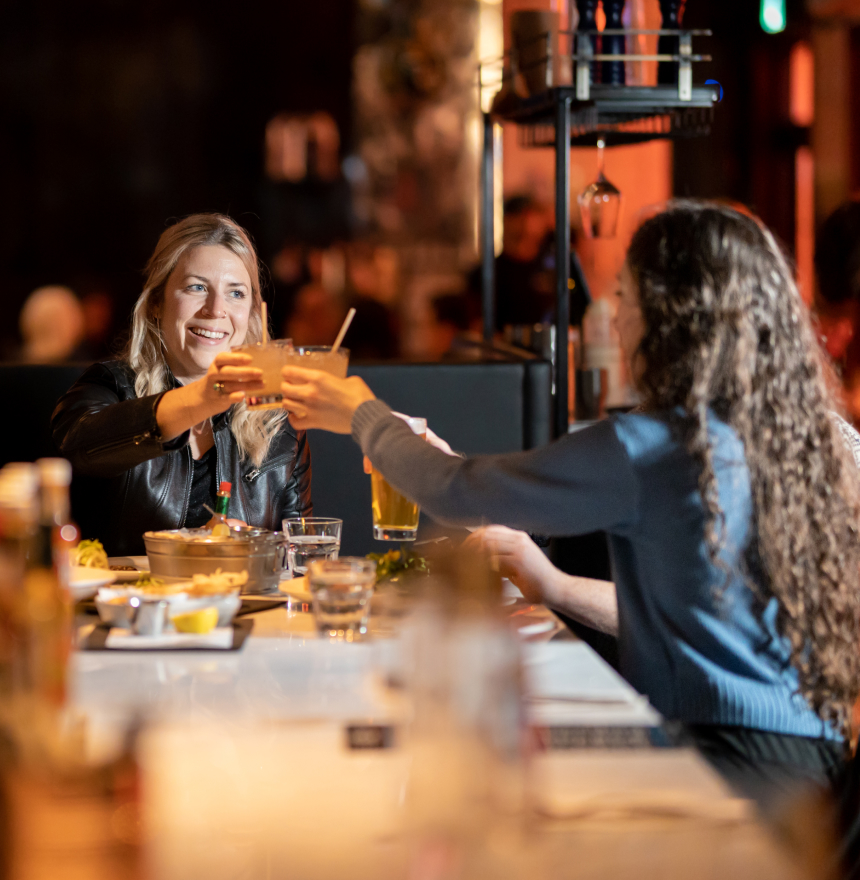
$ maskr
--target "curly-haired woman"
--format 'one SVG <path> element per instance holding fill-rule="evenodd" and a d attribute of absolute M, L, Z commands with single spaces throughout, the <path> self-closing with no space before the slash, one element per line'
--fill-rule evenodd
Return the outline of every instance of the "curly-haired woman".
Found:
<path fill-rule="evenodd" d="M 320 374 L 286 369 L 284 391 L 294 424 L 351 433 L 375 466 L 435 518 L 466 524 L 490 521 L 546 534 L 608 533 L 615 583 L 567 581 L 556 591 L 551 577 L 534 579 L 532 596 L 542 592 L 582 621 L 618 635 L 621 671 L 667 719 L 683 721 L 706 755 L 741 789 L 765 801 L 798 779 L 828 783 L 842 768 L 850 709 L 860 686 L 860 504 L 857 469 L 834 421 L 825 368 L 790 270 L 771 234 L 752 218 L 719 206 L 681 202 L 645 222 L 634 235 L 621 275 L 617 327 L 642 403 L 638 412 L 614 417 L 535 451 L 462 460 L 447 456 L 421 442 L 358 378 L 338 382 Z"/>
<path fill-rule="evenodd" d="M 262 302 L 257 255 L 245 231 L 227 216 L 197 213 L 165 229 L 147 266 L 147 281 L 134 309 L 130 342 L 124 358 L 92 365 L 59 402 L 52 419 L 53 439 L 62 455 L 70 459 L 77 475 L 93 478 L 74 508 L 86 535 L 101 538 L 109 552 L 118 555 L 143 553 L 143 531 L 201 526 L 210 518 L 218 484 L 224 479 L 232 483 L 231 517 L 275 530 L 285 516 L 310 514 L 310 455 L 304 432 L 292 427 L 283 411 L 250 411 L 243 402 L 245 394 L 260 387 L 260 371 L 249 367 L 249 355 L 230 352 L 231 347 L 262 339 Z"/>

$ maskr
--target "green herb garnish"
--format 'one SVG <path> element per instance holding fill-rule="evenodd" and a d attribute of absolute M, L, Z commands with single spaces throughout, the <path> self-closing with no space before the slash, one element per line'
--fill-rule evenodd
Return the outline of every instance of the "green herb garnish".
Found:
<path fill-rule="evenodd" d="M 368 553 L 366 557 L 377 562 L 377 580 L 380 581 L 393 579 L 408 573 L 412 573 L 424 575 L 429 574 L 429 567 L 426 558 L 399 550 L 391 550 L 384 553 Z"/>

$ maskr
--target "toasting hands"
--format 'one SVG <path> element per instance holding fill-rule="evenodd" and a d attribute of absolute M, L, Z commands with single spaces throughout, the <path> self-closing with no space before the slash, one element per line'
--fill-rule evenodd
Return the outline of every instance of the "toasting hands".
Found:
<path fill-rule="evenodd" d="M 362 403 L 376 398 L 363 380 L 354 376 L 343 380 L 323 371 L 289 366 L 282 369 L 282 382 L 283 405 L 290 415 L 290 422 L 297 429 L 319 428 L 336 433 L 350 434 L 353 415 Z"/>

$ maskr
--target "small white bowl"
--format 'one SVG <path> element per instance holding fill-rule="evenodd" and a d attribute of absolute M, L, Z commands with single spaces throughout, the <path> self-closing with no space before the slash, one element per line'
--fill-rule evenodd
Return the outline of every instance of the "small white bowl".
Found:
<path fill-rule="evenodd" d="M 180 601 L 172 602 L 169 607 L 168 618 L 210 607 L 215 607 L 218 611 L 217 627 L 225 627 L 230 625 L 241 605 L 241 598 L 238 592 L 227 594 L 217 594 L 209 596 L 193 597 L 186 596 Z"/>

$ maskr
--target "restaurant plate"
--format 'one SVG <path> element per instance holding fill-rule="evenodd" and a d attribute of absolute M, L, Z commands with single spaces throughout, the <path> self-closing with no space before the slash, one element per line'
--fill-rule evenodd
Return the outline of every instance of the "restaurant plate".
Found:
<path fill-rule="evenodd" d="M 70 588 L 73 598 L 77 601 L 94 596 L 98 588 L 113 583 L 116 578 L 116 573 L 108 570 L 81 566 L 72 566 L 70 576 Z"/>
<path fill-rule="evenodd" d="M 132 566 L 136 570 L 130 571 L 114 571 L 117 583 L 133 582 L 137 581 L 140 577 L 150 575 L 150 569 L 149 562 L 147 556 L 108 557 L 109 566 Z"/>

